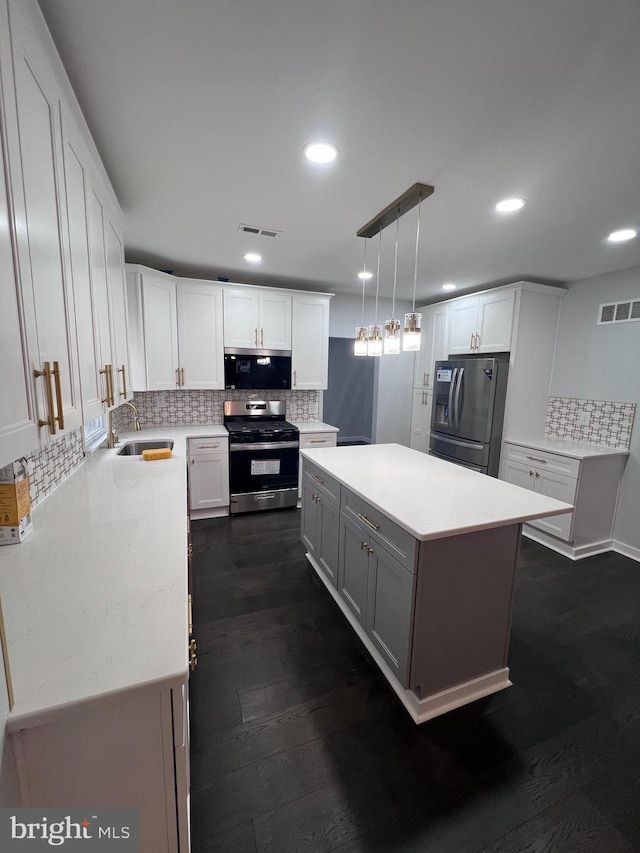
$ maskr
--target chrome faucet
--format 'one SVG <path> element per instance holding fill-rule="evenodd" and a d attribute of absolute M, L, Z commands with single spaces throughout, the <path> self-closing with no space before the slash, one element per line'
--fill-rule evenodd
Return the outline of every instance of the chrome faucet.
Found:
<path fill-rule="evenodd" d="M 108 413 L 107 444 L 107 448 L 113 448 L 118 443 L 119 439 L 113 428 L 113 419 L 112 417 L 114 409 L 110 409 Z M 140 431 L 141 427 L 139 419 L 139 414 L 136 406 L 126 400 L 121 405 L 129 406 L 133 411 L 135 416 L 134 421 L 134 431 Z"/>

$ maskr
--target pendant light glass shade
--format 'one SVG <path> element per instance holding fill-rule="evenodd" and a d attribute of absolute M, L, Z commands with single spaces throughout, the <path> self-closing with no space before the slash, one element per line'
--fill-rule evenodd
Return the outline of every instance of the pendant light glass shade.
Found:
<path fill-rule="evenodd" d="M 385 332 L 383 349 L 385 354 L 396 354 L 400 353 L 401 349 L 400 334 L 399 336 L 400 325 L 399 321 L 392 319 L 386 321 L 384 327 Z"/>
<path fill-rule="evenodd" d="M 367 354 L 370 356 L 381 356 L 383 351 L 382 329 L 379 324 L 371 324 L 368 329 L 368 339 Z"/>
<path fill-rule="evenodd" d="M 356 327 L 356 335 L 354 343 L 354 356 L 366 356 L 368 353 L 367 326 Z"/>
<path fill-rule="evenodd" d="M 419 351 L 421 343 L 421 314 L 416 312 L 410 312 L 405 315 L 405 320 L 403 340 L 403 351 Z"/>

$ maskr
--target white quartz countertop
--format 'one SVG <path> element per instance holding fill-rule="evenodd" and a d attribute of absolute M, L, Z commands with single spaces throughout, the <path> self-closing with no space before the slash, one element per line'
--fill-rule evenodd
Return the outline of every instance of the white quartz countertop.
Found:
<path fill-rule="evenodd" d="M 162 427 L 121 434 L 121 445 L 128 439 L 170 438 L 175 441 L 172 458 L 151 461 L 116 455 L 117 450 L 99 449 L 33 512 L 34 531 L 20 544 L 0 547 L 0 595 L 4 615 L 15 702 L 8 724 L 10 731 L 44 722 L 58 707 L 143 684 L 187 679 L 187 564 L 186 437 L 227 435 L 222 425 L 180 427 Z"/>
<path fill-rule="evenodd" d="M 330 432 L 335 433 L 339 432 L 339 428 L 326 423 L 317 421 L 315 422 L 309 422 L 289 421 L 298 429 L 301 434 L 312 433 Z"/>
<path fill-rule="evenodd" d="M 547 451 L 578 459 L 584 459 L 603 456 L 629 456 L 629 451 L 624 448 L 599 445 L 587 442 L 578 442 L 553 436 L 536 436 L 538 437 L 510 438 L 504 439 L 508 443 L 543 451 Z"/>
<path fill-rule="evenodd" d="M 419 540 L 433 539 L 522 522 L 527 520 L 569 512 L 573 509 L 571 505 L 396 444 L 334 447 L 300 451 L 303 457 L 308 458 L 345 486 L 368 502 Z"/>

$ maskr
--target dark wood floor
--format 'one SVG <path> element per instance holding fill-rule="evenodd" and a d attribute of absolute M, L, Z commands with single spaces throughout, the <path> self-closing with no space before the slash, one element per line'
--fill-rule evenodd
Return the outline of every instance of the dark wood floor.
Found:
<path fill-rule="evenodd" d="M 290 510 L 194 523 L 194 617 L 199 663 L 191 679 L 193 853 L 289 853 L 293 851 L 356 853 L 517 853 L 613 853 L 640 849 L 640 564 L 613 553 L 574 563 L 524 538 L 519 569 L 509 662 L 514 687 L 416 727 L 307 563 L 299 537 L 300 511 Z"/>

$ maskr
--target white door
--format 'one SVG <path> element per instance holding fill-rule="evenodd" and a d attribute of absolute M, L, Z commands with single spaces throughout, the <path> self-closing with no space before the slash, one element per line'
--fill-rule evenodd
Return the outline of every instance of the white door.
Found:
<path fill-rule="evenodd" d="M 223 321 L 222 288 L 212 283 L 183 280 L 177 283 L 178 336 L 181 388 L 224 390 Z"/>
<path fill-rule="evenodd" d="M 258 345 L 259 349 L 291 350 L 292 333 L 291 329 L 292 309 L 292 298 L 290 294 L 278 293 L 277 289 L 273 289 L 268 292 L 260 292 L 258 296 L 259 302 L 259 330 Z"/>
<path fill-rule="evenodd" d="M 175 390 L 178 386 L 178 352 L 176 298 L 176 283 L 144 272 L 142 276 L 142 289 L 145 353 L 147 381 L 147 390 Z"/>
<path fill-rule="evenodd" d="M 447 349 L 449 355 L 472 353 L 477 329 L 478 298 L 463 299 L 455 300 L 449 304 L 448 313 L 449 341 Z"/>
<path fill-rule="evenodd" d="M 328 374 L 329 303 L 328 298 L 310 296 L 294 295 L 293 302 L 292 365 L 292 388 L 296 390 L 318 390 L 327 388 Z"/>
<path fill-rule="evenodd" d="M 509 351 L 511 347 L 511 340 L 515 299 L 515 290 L 495 292 L 479 297 L 478 322 L 475 351 L 480 353 Z"/>
<path fill-rule="evenodd" d="M 259 309 L 257 292 L 249 289 L 230 289 L 224 288 L 224 347 L 256 349 L 259 345 L 259 318 L 258 313 Z"/>

